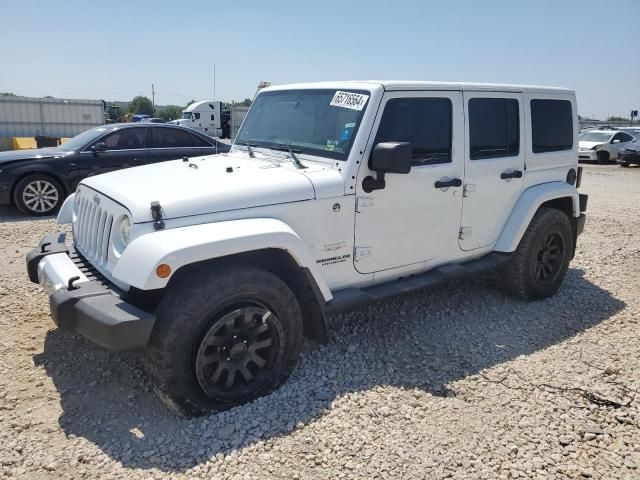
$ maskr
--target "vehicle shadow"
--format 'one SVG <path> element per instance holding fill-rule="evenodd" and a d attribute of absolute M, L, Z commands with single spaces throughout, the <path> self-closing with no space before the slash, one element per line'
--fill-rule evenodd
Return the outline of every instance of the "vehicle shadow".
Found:
<path fill-rule="evenodd" d="M 0 223 L 22 222 L 29 221 L 44 221 L 57 218 L 55 214 L 50 215 L 38 216 L 33 216 L 27 215 L 23 213 L 14 206 L 0 206 Z"/>
<path fill-rule="evenodd" d="M 198 418 L 179 418 L 163 407 L 150 390 L 144 373 L 140 352 L 110 353 L 70 333 L 54 330 L 47 334 L 43 352 L 34 356 L 34 363 L 44 366 L 60 394 L 62 411 L 59 422 L 65 433 L 89 440 L 108 456 L 129 468 L 158 468 L 166 472 L 182 472 L 219 454 L 225 455 L 264 439 L 282 436 L 323 415 L 333 400 L 341 395 L 387 385 L 419 390 L 443 397 L 456 395 L 447 384 L 519 356 L 530 354 L 563 341 L 607 319 L 625 307 L 624 303 L 584 278 L 582 270 L 570 269 L 561 291 L 555 296 L 542 302 L 522 302 L 506 296 L 495 288 L 492 275 L 458 282 L 427 291 L 409 295 L 330 319 L 334 340 L 325 346 L 307 344 L 297 368 L 288 382 L 274 393 L 244 406 Z M 574 301 L 578 293 L 583 301 Z"/>

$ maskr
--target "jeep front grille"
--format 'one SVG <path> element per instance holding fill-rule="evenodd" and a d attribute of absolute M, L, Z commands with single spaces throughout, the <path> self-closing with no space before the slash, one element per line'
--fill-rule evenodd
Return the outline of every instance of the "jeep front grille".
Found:
<path fill-rule="evenodd" d="M 78 199 L 77 209 L 76 213 L 77 217 L 76 229 L 74 231 L 74 243 L 89 261 L 95 262 L 101 265 L 106 265 L 108 257 L 110 235 L 113 223 L 113 215 L 102 209 L 99 204 L 86 197 L 82 196 Z"/>

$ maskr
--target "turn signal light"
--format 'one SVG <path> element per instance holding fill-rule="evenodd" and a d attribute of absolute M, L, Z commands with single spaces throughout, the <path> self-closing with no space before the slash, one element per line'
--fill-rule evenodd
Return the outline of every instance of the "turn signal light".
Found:
<path fill-rule="evenodd" d="M 171 273 L 171 267 L 167 264 L 161 264 L 157 266 L 156 271 L 157 276 L 161 278 L 168 278 Z"/>

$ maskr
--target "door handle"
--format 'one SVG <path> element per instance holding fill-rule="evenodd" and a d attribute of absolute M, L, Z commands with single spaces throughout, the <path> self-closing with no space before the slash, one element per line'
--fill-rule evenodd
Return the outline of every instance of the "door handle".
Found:
<path fill-rule="evenodd" d="M 504 180 L 505 179 L 518 178 L 522 178 L 523 172 L 519 170 L 514 170 L 516 171 L 508 172 L 502 172 L 500 178 Z"/>
<path fill-rule="evenodd" d="M 462 180 L 458 178 L 454 178 L 454 179 L 444 181 L 440 180 L 435 182 L 435 188 L 439 189 L 443 188 L 452 187 L 458 187 L 462 186 Z"/>

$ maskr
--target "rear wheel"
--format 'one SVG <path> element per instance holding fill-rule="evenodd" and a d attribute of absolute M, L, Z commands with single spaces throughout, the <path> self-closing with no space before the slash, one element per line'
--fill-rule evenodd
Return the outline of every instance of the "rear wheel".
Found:
<path fill-rule="evenodd" d="M 554 209 L 544 207 L 539 209 L 533 218 L 511 260 L 502 270 L 502 282 L 505 289 L 516 296 L 528 300 L 536 300 L 546 298 L 556 293 L 560 286 L 565 276 L 573 249 L 573 238 L 570 220 L 564 212 Z"/>
<path fill-rule="evenodd" d="M 146 365 L 155 391 L 167 406 L 180 415 L 201 415 L 213 409 L 223 409 L 249 401 L 272 391 L 287 379 L 296 365 L 302 343 L 302 317 L 296 297 L 286 284 L 278 277 L 264 270 L 246 266 L 229 265 L 225 270 L 197 270 L 183 276 L 166 294 L 157 309 L 158 319 L 146 351 Z"/>
<path fill-rule="evenodd" d="M 52 177 L 42 174 L 33 174 L 25 177 L 18 182 L 14 191 L 14 201 L 16 206 L 24 213 L 35 216 L 40 216 L 52 214 L 58 211 L 64 199 L 64 191 L 62 185 Z"/>

